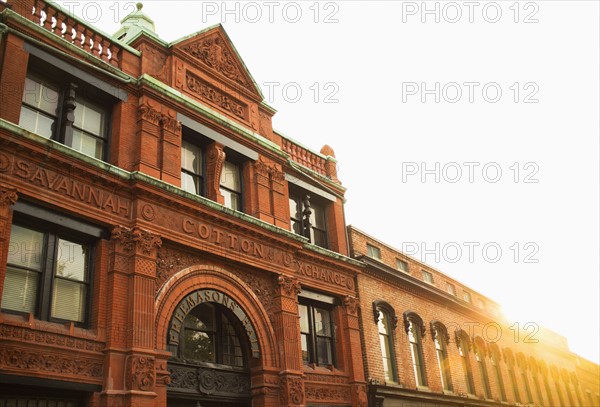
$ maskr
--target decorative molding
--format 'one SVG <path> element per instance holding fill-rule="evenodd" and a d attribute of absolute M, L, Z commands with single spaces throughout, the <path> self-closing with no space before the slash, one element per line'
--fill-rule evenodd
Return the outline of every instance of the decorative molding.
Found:
<path fill-rule="evenodd" d="M 346 386 L 342 387 L 337 386 L 317 385 L 306 383 L 306 396 L 307 400 L 321 402 L 351 403 L 351 399 L 350 388 Z"/>
<path fill-rule="evenodd" d="M 45 332 L 18 326 L 13 326 L 4 324 L 0 324 L 0 338 L 10 339 L 40 344 L 40 343 L 64 347 L 71 349 L 85 350 L 90 351 L 100 352 L 106 347 L 103 343 L 74 337 L 51 332 Z M 48 324 L 47 329 L 55 329 L 55 327 Z M 43 325 L 38 328 L 44 329 Z"/>
<path fill-rule="evenodd" d="M 423 338 L 425 337 L 426 329 L 424 322 L 420 316 L 414 312 L 410 311 L 403 312 L 403 318 L 404 322 L 405 330 L 408 335 L 410 327 L 410 322 L 414 323 L 420 329 L 421 333 L 421 337 Z"/>
<path fill-rule="evenodd" d="M 165 115 L 161 115 L 161 123 L 164 129 L 165 129 L 173 133 L 179 134 L 181 132 L 182 126 L 181 122 L 173 118 L 169 117 Z"/>
<path fill-rule="evenodd" d="M 379 321 L 379 312 L 380 310 L 388 314 L 393 329 L 396 330 L 398 323 L 398 317 L 394 309 L 390 304 L 383 300 L 377 300 L 372 303 L 373 308 L 373 312 L 374 322 L 377 324 Z"/>
<path fill-rule="evenodd" d="M 244 120 L 248 120 L 248 109 L 247 105 L 243 103 L 222 91 L 197 77 L 189 73 L 186 73 L 186 84 L 189 90 L 200 97 L 202 99 L 213 104 L 234 115 Z"/>
<path fill-rule="evenodd" d="M 278 277 L 277 281 L 283 293 L 291 297 L 296 297 L 301 290 L 301 285 L 297 279 L 293 278 L 280 274 Z"/>
<path fill-rule="evenodd" d="M 268 177 L 272 180 L 281 182 L 285 180 L 285 174 L 274 166 L 269 165 L 259 160 L 254 163 L 256 173 L 263 175 L 263 176 Z"/>
<path fill-rule="evenodd" d="M 160 124 L 162 118 L 162 114 L 153 108 L 147 105 L 141 105 L 138 109 L 138 113 L 141 118 L 152 123 L 156 125 Z"/>
<path fill-rule="evenodd" d="M 220 179 L 223 166 L 225 161 L 226 155 L 223 150 L 223 146 L 215 142 L 214 142 L 207 147 L 206 155 L 207 181 L 208 197 L 214 200 L 220 195 Z M 207 179 L 211 176 L 212 174 L 212 179 Z"/>
<path fill-rule="evenodd" d="M 5 207 L 14 205 L 17 201 L 18 199 L 18 195 L 15 189 L 11 189 L 7 190 L 4 190 L 0 191 L 0 207 Z"/>
<path fill-rule="evenodd" d="M 245 398 L 250 396 L 251 385 L 249 375 L 247 371 L 233 372 L 235 371 L 224 371 L 210 368 L 187 365 L 185 366 L 169 363 L 168 368 L 171 375 L 171 381 L 168 385 L 169 389 L 174 391 L 181 390 L 187 393 L 192 393 L 219 396 Z"/>
<path fill-rule="evenodd" d="M 217 33 L 209 37 L 183 47 L 182 49 L 190 54 L 205 65 L 246 88 L 254 91 L 251 85 L 238 65 L 237 59 L 228 48 L 225 39 Z"/>
<path fill-rule="evenodd" d="M 464 350 L 468 353 L 471 349 L 471 343 L 470 339 L 468 335 L 464 330 L 460 329 L 455 331 L 455 339 L 457 347 L 461 347 L 464 346 L 465 348 Z"/>
<path fill-rule="evenodd" d="M 441 333 L 447 345 L 449 345 L 450 341 L 450 339 L 446 326 L 438 320 L 434 320 L 430 322 L 430 327 L 432 339 L 435 341 L 438 334 L 439 333 Z"/>
<path fill-rule="evenodd" d="M 150 391 L 154 390 L 155 378 L 154 357 L 132 356 L 127 357 L 127 370 L 126 374 L 127 380 L 127 386 L 129 390 Z"/>
<path fill-rule="evenodd" d="M 347 312 L 351 315 L 356 316 L 358 315 L 358 311 L 360 307 L 360 304 L 358 299 L 352 296 L 346 296 L 344 299 L 344 305 L 346 306 Z"/>
<path fill-rule="evenodd" d="M 134 227 L 133 229 L 129 229 L 122 226 L 115 226 L 111 232 L 111 239 L 121 245 L 124 252 L 132 252 L 135 248 L 139 248 L 144 254 L 149 255 L 153 249 L 157 249 L 161 247 L 162 243 L 162 239 L 157 235 L 151 233 L 138 227 Z"/>
<path fill-rule="evenodd" d="M 360 387 L 356 389 L 358 406 L 361 407 L 367 407 L 368 403 L 368 399 L 367 395 L 363 386 Z"/>
<path fill-rule="evenodd" d="M 280 384 L 280 400 L 283 405 L 299 405 L 304 404 L 304 393 L 302 380 L 299 378 L 288 378 L 282 377 Z"/>
<path fill-rule="evenodd" d="M 103 376 L 103 363 L 94 359 L 86 358 L 78 358 L 76 353 L 72 352 L 72 354 L 68 356 L 59 355 L 45 352 L 39 352 L 23 349 L 8 348 L 4 347 L 0 349 L 0 366 L 27 371 L 39 371 L 50 372 L 68 375 L 88 377 L 101 379 Z"/>

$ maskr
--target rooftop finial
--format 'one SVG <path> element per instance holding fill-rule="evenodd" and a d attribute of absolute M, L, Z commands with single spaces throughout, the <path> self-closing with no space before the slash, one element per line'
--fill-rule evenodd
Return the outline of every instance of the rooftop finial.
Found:
<path fill-rule="evenodd" d="M 136 7 L 138 11 L 141 11 L 143 7 L 143 4 L 141 2 L 137 2 L 139 3 L 136 3 Z"/>

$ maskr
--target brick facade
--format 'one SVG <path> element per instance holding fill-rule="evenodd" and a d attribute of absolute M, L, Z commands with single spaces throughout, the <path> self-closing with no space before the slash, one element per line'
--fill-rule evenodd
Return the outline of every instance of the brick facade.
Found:
<path fill-rule="evenodd" d="M 446 281 L 461 289 L 461 284 L 382 245 L 382 262 L 366 259 L 366 242 L 380 244 L 355 228 L 346 229 L 343 206 L 345 189 L 337 178 L 337 162 L 331 146 L 313 152 L 272 129 L 273 110 L 266 102 L 221 25 L 168 44 L 158 37 L 141 8 L 127 17 L 115 38 L 106 35 L 44 0 L 0 1 L 0 299 L 0 405 L 129 406 L 291 406 L 446 405 L 490 405 L 499 396 L 491 370 L 491 400 L 480 400 L 482 384 L 473 350 L 476 345 L 484 358 L 497 351 L 510 404 L 515 402 L 504 361 L 512 357 L 517 371 L 550 379 L 552 398 L 560 399 L 554 385 L 561 385 L 565 406 L 597 402 L 597 365 L 581 360 L 559 343 L 531 345 L 510 342 L 507 325 L 497 324 L 503 335 L 496 345 L 484 342 L 492 332 L 476 330 L 497 322 L 493 302 L 473 292 L 487 304 L 484 311 L 444 294 Z M 382 300 L 397 313 L 397 326 L 392 330 L 395 383 L 385 382 L 373 302 Z M 443 392 L 430 325 L 433 320 L 443 323 L 449 332 L 448 356 L 454 391 Z M 454 341 L 456 328 L 465 329 L 476 392 L 468 398 Z M 415 330 L 420 336 L 427 386 L 416 386 L 406 326 L 423 321 Z M 432 286 L 415 277 L 422 268 L 435 274 Z M 407 262 L 411 276 L 393 271 L 397 258 Z"/>

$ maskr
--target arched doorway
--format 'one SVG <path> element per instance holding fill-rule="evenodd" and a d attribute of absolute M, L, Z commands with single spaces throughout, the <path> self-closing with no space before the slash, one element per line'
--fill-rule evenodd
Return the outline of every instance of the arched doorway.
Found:
<path fill-rule="evenodd" d="M 167 338 L 168 350 L 173 353 L 167 365 L 172 378 L 167 391 L 168 407 L 251 406 L 250 364 L 253 356 L 257 356 L 259 349 L 255 331 L 247 316 L 240 306 L 226 294 L 216 290 L 197 290 L 186 296 L 179 304 L 172 315 Z"/>

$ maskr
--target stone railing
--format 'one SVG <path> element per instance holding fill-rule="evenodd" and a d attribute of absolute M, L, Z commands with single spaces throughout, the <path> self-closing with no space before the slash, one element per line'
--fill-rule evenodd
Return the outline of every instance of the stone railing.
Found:
<path fill-rule="evenodd" d="M 41 0 L 0 0 L 0 11 L 5 8 L 9 8 L 27 18 L 57 36 L 62 38 L 92 55 L 110 64 L 115 67 L 119 67 L 120 60 L 122 51 L 122 47 L 117 44 L 108 36 L 100 33 L 68 12 L 51 3 Z"/>
<path fill-rule="evenodd" d="M 326 160 L 322 157 L 287 139 L 283 138 L 282 147 L 283 151 L 289 154 L 292 160 L 322 175 L 327 176 L 326 169 Z"/>

